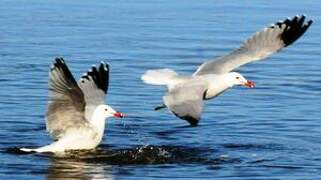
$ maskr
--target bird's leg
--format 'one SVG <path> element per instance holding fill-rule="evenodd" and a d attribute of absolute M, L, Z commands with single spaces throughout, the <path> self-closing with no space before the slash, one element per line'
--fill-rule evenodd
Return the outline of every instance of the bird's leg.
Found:
<path fill-rule="evenodd" d="M 158 111 L 167 107 L 165 106 L 167 105 L 163 104 L 154 108 L 155 111 Z"/>

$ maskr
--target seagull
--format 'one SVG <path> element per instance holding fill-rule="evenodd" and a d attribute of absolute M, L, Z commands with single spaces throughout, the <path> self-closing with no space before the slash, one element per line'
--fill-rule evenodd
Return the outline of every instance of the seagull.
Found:
<path fill-rule="evenodd" d="M 232 71 L 243 65 L 255 61 L 262 60 L 288 46 L 294 42 L 305 33 L 312 23 L 312 20 L 306 21 L 304 15 L 299 16 L 297 15 L 292 18 L 288 18 L 283 21 L 280 21 L 273 24 L 256 33 L 245 41 L 240 47 L 225 55 L 213 60 L 205 61 L 191 76 L 185 76 L 177 74 L 174 70 L 168 69 L 156 69 L 146 71 L 141 77 L 142 81 L 146 83 L 146 84 L 167 86 L 168 91 L 166 93 L 163 97 L 163 104 L 155 108 L 156 111 L 167 107 L 174 115 L 189 122 L 191 126 L 196 126 L 199 122 L 203 108 L 203 100 L 209 100 L 223 93 L 224 91 L 237 85 L 246 86 L 252 88 L 255 86 L 254 82 L 247 80 L 239 73 Z"/>
<path fill-rule="evenodd" d="M 94 149 L 101 141 L 104 133 L 105 125 L 105 119 L 111 117 L 122 118 L 125 116 L 121 113 L 116 111 L 111 107 L 105 104 L 104 101 L 108 88 L 109 78 L 109 66 L 102 61 L 98 69 L 94 65 L 87 73 L 83 75 L 77 83 L 69 69 L 63 58 L 56 58 L 50 70 L 49 77 L 49 99 L 46 118 L 46 129 L 52 136 L 55 141 L 52 144 L 34 149 L 20 148 L 20 150 L 27 152 L 51 152 L 55 153 L 70 150 Z"/>

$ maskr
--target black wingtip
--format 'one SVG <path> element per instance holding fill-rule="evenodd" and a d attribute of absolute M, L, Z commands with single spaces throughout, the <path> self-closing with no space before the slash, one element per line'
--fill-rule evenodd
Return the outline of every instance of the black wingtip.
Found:
<path fill-rule="evenodd" d="M 107 63 L 101 62 L 100 66 L 97 68 L 94 64 L 92 67 L 87 73 L 82 76 L 82 78 L 89 80 L 89 76 L 92 78 L 98 88 L 100 89 L 106 94 L 108 90 L 109 76 L 109 67 Z"/>
<path fill-rule="evenodd" d="M 106 94 L 108 90 L 109 80 L 109 65 L 104 62 L 101 62 L 99 68 L 99 76 L 101 77 L 100 80 L 101 87 Z"/>
<path fill-rule="evenodd" d="M 55 64 L 60 65 L 61 65 L 65 64 L 65 60 L 61 57 L 57 57 L 56 59 L 55 57 Z"/>
<path fill-rule="evenodd" d="M 73 76 L 66 63 L 65 64 L 65 60 L 61 57 L 57 57 L 56 59 L 55 57 L 55 62 L 53 64 L 50 69 L 52 71 L 57 69 L 58 70 L 62 72 L 65 77 L 65 79 L 71 83 L 76 83 L 76 82 Z"/>
<path fill-rule="evenodd" d="M 273 26 L 277 26 L 281 28 L 284 24 L 285 26 L 284 30 L 280 36 L 280 37 L 283 42 L 285 47 L 290 45 L 295 42 L 298 38 L 302 36 L 311 25 L 314 22 L 311 20 L 307 20 L 309 21 L 305 22 L 306 17 L 305 15 L 297 16 L 299 15 L 295 16 L 291 19 L 288 18 L 282 22 L 278 22 Z"/>
<path fill-rule="evenodd" d="M 183 119 L 189 122 L 192 127 L 196 127 L 198 124 L 199 120 L 190 116 L 183 116 L 185 117 L 180 117 Z"/>
<path fill-rule="evenodd" d="M 191 126 L 193 127 L 197 126 L 199 122 L 199 118 L 195 118 L 191 116 L 187 115 L 183 116 L 179 116 L 179 115 L 173 112 L 175 116 L 176 116 L 184 120 L 185 120 L 190 123 Z"/>
<path fill-rule="evenodd" d="M 53 64 L 50 69 L 51 69 L 51 71 L 55 69 L 55 68 L 59 68 L 65 70 L 65 69 L 67 66 L 64 59 L 61 57 L 57 57 L 53 63 Z"/>

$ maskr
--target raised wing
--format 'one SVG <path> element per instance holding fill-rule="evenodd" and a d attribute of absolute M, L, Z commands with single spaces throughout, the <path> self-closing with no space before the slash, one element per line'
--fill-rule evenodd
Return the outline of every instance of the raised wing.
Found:
<path fill-rule="evenodd" d="M 84 95 L 64 61 L 63 58 L 56 58 L 55 63 L 52 65 L 49 76 L 49 99 L 47 112 L 46 127 L 48 132 L 52 135 L 54 139 L 59 139 L 69 128 L 78 126 L 81 127 L 88 125 L 84 115 L 85 103 Z"/>
<path fill-rule="evenodd" d="M 85 74 L 81 77 L 78 83 L 80 88 L 84 94 L 84 98 L 86 103 L 85 114 L 86 119 L 90 119 L 97 105 L 105 104 L 105 96 L 107 92 L 108 88 L 109 80 L 109 66 L 103 62 L 102 61 L 100 65 L 97 69 L 95 65 Z"/>
<path fill-rule="evenodd" d="M 163 98 L 165 104 L 168 108 L 169 110 L 173 112 L 174 115 L 189 122 L 192 126 L 196 126 L 198 123 L 200 119 L 203 108 L 203 96 L 206 90 L 206 86 L 202 81 L 198 81 L 198 82 L 187 84 L 178 85 L 170 90 Z"/>
<path fill-rule="evenodd" d="M 312 23 L 312 20 L 305 22 L 305 15 L 296 16 L 291 19 L 287 19 L 281 22 L 278 22 L 256 33 L 242 44 L 241 47 L 224 56 L 218 58 L 214 60 L 209 61 L 202 64 L 193 75 L 214 74 L 221 74 L 229 72 L 241 66 L 250 62 L 260 60 L 265 58 L 274 53 L 279 51 L 283 48 L 288 46 L 294 42 L 305 33 Z"/>

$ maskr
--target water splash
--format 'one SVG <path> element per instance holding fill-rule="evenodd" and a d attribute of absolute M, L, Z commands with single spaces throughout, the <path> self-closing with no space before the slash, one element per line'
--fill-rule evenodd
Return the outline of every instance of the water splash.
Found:
<path fill-rule="evenodd" d="M 133 148 L 121 149 L 116 149 L 108 150 L 102 147 L 94 150 L 86 151 L 82 150 L 72 151 L 68 151 L 62 154 L 34 154 L 47 157 L 57 160 L 61 159 L 62 160 L 79 161 L 89 163 L 94 163 L 114 165 L 121 165 L 144 164 L 170 164 L 193 163 L 206 164 L 215 165 L 225 163 L 239 163 L 240 159 L 233 158 L 228 156 L 212 155 L 214 150 L 209 148 L 201 148 L 178 146 L 158 146 L 147 145 L 143 146 L 138 146 Z M 20 154 L 24 154 L 16 148 L 12 148 L 7 150 L 8 153 Z"/>

